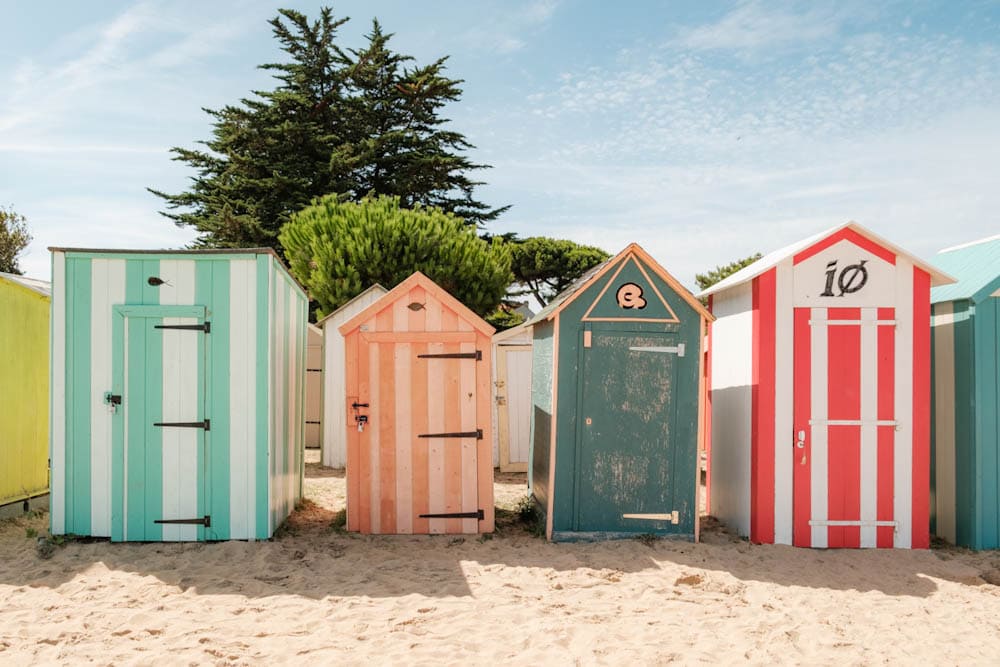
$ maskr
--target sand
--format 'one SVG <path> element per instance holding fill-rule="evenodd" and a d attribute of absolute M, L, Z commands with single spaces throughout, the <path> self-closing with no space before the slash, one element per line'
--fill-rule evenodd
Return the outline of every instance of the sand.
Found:
<path fill-rule="evenodd" d="M 99 664 L 269 663 L 545 664 L 651 664 L 670 662 L 997 664 L 1000 653 L 1000 554 L 941 548 L 925 551 L 819 551 L 752 545 L 731 536 L 706 518 L 702 544 L 632 540 L 591 544 L 548 544 L 509 519 L 493 539 L 440 537 L 367 537 L 341 533 L 330 526 L 344 503 L 344 474 L 310 463 L 307 475 L 307 502 L 278 537 L 270 542 L 202 544 L 112 544 L 102 541 L 72 543 L 56 548 L 50 559 L 40 559 L 33 531 L 45 532 L 45 514 L 0 522 L 0 664 L 95 662 Z M 512 508 L 525 492 L 524 475 L 503 475 L 497 482 L 498 507 Z"/>

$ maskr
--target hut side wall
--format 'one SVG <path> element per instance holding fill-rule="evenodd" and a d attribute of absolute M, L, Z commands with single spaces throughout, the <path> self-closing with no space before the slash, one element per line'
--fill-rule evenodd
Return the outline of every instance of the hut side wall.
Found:
<path fill-rule="evenodd" d="M 529 491 L 543 513 L 547 512 L 550 491 L 549 486 L 553 399 L 554 386 L 553 361 L 554 325 L 550 320 L 534 325 L 533 337 L 532 392 L 530 469 L 529 480 Z"/>
<path fill-rule="evenodd" d="M 717 319 L 709 325 L 712 331 L 712 359 L 710 385 L 712 395 L 711 494 L 712 513 L 743 536 L 748 536 L 750 531 L 750 447 L 751 435 L 753 334 L 752 283 L 747 283 L 713 296 L 712 311 Z"/>
<path fill-rule="evenodd" d="M 323 330 L 323 384 L 323 416 L 322 461 L 325 466 L 336 468 L 344 468 L 346 464 L 346 430 L 349 426 L 345 398 L 344 377 L 345 342 L 338 328 L 377 300 L 386 291 L 372 290 L 363 293 L 321 323 Z"/>
<path fill-rule="evenodd" d="M 309 324 L 306 364 L 306 401 L 305 424 L 305 446 L 309 448 L 321 448 L 323 408 L 322 398 L 323 384 L 323 335 L 321 329 Z"/>
<path fill-rule="evenodd" d="M 50 298 L 16 283 L 0 278 L 0 312 L 6 320 L 0 330 L 0 382 L 6 389 L 0 408 L 0 506 L 43 494 L 48 491 L 49 359 L 48 354 Z"/>
<path fill-rule="evenodd" d="M 997 298 L 988 298 L 976 303 L 974 320 L 975 390 L 975 407 L 976 479 L 979 485 L 976 500 L 977 512 L 973 547 L 978 548 L 997 548 L 1000 544 L 1000 498 L 998 494 L 998 482 L 1000 475 L 998 412 L 1000 401 L 998 394 L 998 361 L 1000 357 L 1000 311 Z"/>
<path fill-rule="evenodd" d="M 308 303 L 295 283 L 288 275 L 277 269 L 274 258 L 267 258 L 271 261 L 272 307 L 270 345 L 271 365 L 270 400 L 271 418 L 270 461 L 271 498 L 270 535 L 291 512 L 302 495 L 304 463 L 305 379 Z"/>

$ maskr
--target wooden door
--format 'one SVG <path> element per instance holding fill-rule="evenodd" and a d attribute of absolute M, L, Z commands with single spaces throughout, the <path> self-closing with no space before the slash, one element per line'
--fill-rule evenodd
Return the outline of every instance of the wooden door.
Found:
<path fill-rule="evenodd" d="M 204 415 L 205 387 L 205 337 L 210 330 L 202 307 L 166 306 L 142 306 L 138 307 L 118 307 L 114 335 L 120 343 L 115 361 L 115 387 L 105 395 L 105 404 L 115 417 L 113 427 L 116 449 L 113 479 L 121 480 L 113 496 L 112 519 L 112 539 L 130 541 L 179 541 L 202 540 L 211 521 L 205 509 L 208 505 L 205 490 L 205 440 L 211 421 Z"/>
<path fill-rule="evenodd" d="M 794 308 L 794 350 L 793 541 L 796 546 L 829 547 L 892 547 L 896 523 L 893 516 L 894 378 L 895 331 L 894 308 L 815 308 Z"/>
<path fill-rule="evenodd" d="M 348 517 L 350 529 L 373 534 L 478 533 L 485 514 L 480 491 L 480 459 L 484 434 L 478 397 L 481 384 L 477 377 L 486 362 L 474 339 L 463 342 L 447 342 L 447 336 L 410 332 L 403 343 L 387 335 L 348 337 L 348 349 L 357 344 L 357 395 L 348 397 L 348 426 L 351 430 L 348 451 Z"/>
<path fill-rule="evenodd" d="M 689 356 L 675 334 L 593 331 L 589 343 L 582 348 L 581 387 L 579 398 L 578 456 L 576 463 L 574 498 L 574 530 L 584 532 L 649 532 L 674 531 L 692 533 L 695 518 L 694 493 L 688 500 L 684 491 L 694 484 L 694 468 L 679 470 L 675 465 L 678 443 L 675 436 L 676 408 L 675 395 L 679 364 L 698 363 L 697 350 Z M 687 387 L 685 391 L 697 391 L 697 387 Z"/>
<path fill-rule="evenodd" d="M 500 345 L 496 347 L 497 359 L 496 401 L 497 407 L 499 463 L 500 470 L 504 472 L 527 472 L 530 446 L 531 374 L 532 350 L 531 345 Z"/>

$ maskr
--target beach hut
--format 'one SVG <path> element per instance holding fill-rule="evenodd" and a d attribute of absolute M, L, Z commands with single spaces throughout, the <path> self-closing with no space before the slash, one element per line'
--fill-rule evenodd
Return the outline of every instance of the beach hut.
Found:
<path fill-rule="evenodd" d="M 387 291 L 381 285 L 375 284 L 317 322 L 323 333 L 323 431 L 321 461 L 324 466 L 343 469 L 346 464 L 346 450 L 347 428 L 356 428 L 351 410 L 347 408 L 345 400 L 345 357 L 344 338 L 338 328 L 380 298 Z"/>
<path fill-rule="evenodd" d="M 585 274 L 528 322 L 533 334 L 530 490 L 545 518 L 546 536 L 552 540 L 583 540 L 655 534 L 698 539 L 698 454 L 701 418 L 701 343 L 709 313 L 697 300 L 639 246 L 632 244 L 615 257 Z"/>
<path fill-rule="evenodd" d="M 311 449 L 320 449 L 322 440 L 322 418 L 323 406 L 322 401 L 324 364 L 323 355 L 323 332 L 318 326 L 307 323 L 306 371 L 306 393 L 304 439 L 305 447 Z"/>
<path fill-rule="evenodd" d="M 931 531 L 952 543 L 977 549 L 995 549 L 1000 547 L 1000 455 L 1000 426 L 998 422 L 1000 395 L 1000 235 L 941 251 L 934 259 L 934 265 L 957 278 L 957 283 L 934 288 L 932 293 L 933 405 L 932 511 Z"/>
<path fill-rule="evenodd" d="M 530 437 L 532 329 L 524 324 L 495 334 L 492 341 L 493 349 L 494 379 L 493 388 L 495 429 L 494 462 L 502 472 L 526 472 L 530 453 Z"/>
<path fill-rule="evenodd" d="M 0 508 L 17 503 L 27 508 L 31 499 L 48 494 L 48 409 L 49 363 L 48 355 L 50 283 L 0 272 L 0 310 L 5 321 L 0 328 L 0 384 L 3 388 L 3 399 L 0 403 Z"/>
<path fill-rule="evenodd" d="M 308 298 L 271 249 L 207 250 L 121 250 L 53 248 L 51 438 L 52 484 L 51 533 L 109 537 L 114 541 L 151 541 L 261 539 L 270 537 L 294 507 L 302 492 L 305 361 Z"/>
<path fill-rule="evenodd" d="M 345 343 L 347 429 L 347 529 L 374 534 L 478 533 L 493 532 L 494 522 L 490 401 L 491 339 L 494 329 L 426 276 L 417 272 L 339 327 Z"/>
<path fill-rule="evenodd" d="M 952 281 L 948 276 L 856 223 L 850 222 L 766 255 L 703 292 L 716 319 L 710 329 L 712 440 L 710 451 L 711 507 L 714 514 L 753 542 L 815 547 L 873 547 L 926 548 L 929 542 L 930 388 L 930 287 Z"/>

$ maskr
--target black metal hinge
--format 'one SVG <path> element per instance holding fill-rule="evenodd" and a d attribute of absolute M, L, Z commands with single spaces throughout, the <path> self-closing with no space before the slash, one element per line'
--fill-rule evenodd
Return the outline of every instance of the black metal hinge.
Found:
<path fill-rule="evenodd" d="M 475 438 L 480 440 L 483 439 L 483 433 L 482 429 L 477 429 L 476 431 L 464 432 L 451 432 L 441 433 L 419 434 L 417 438 Z"/>
<path fill-rule="evenodd" d="M 193 519 L 168 519 L 154 520 L 154 524 L 169 524 L 202 525 L 205 527 L 211 527 L 211 519 L 210 515 L 203 516 L 205 517 Z"/>
<path fill-rule="evenodd" d="M 451 353 L 429 354 L 418 354 L 417 358 L 437 358 L 460 359 L 474 359 L 478 361 L 482 360 L 482 354 L 481 350 L 476 350 L 475 352 L 463 353 Z"/>
<path fill-rule="evenodd" d="M 194 422 L 158 422 L 153 424 L 153 426 L 162 427 L 171 427 L 194 428 L 202 428 L 206 431 L 210 431 L 210 419 L 205 419 L 204 421 Z"/>
<path fill-rule="evenodd" d="M 202 324 L 186 325 L 154 325 L 154 328 L 159 329 L 193 330 L 200 330 L 207 334 L 211 333 L 211 323 L 207 321 Z"/>
<path fill-rule="evenodd" d="M 420 514 L 418 518 L 449 518 L 472 519 L 484 520 L 484 510 L 480 509 L 474 512 L 445 513 L 435 514 Z"/>

